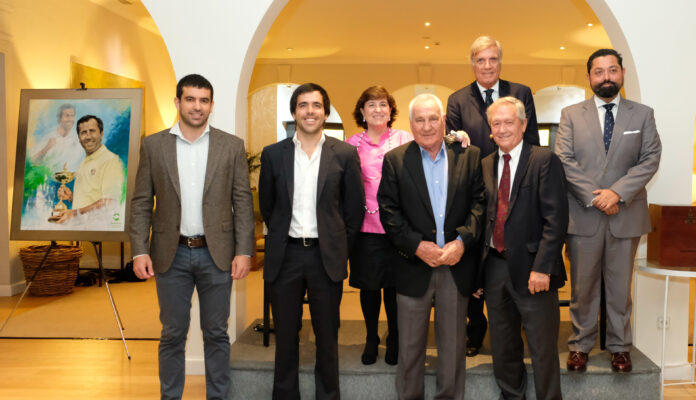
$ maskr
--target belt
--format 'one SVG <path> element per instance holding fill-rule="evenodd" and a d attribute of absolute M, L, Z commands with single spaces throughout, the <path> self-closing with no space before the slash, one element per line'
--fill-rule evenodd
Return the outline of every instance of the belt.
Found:
<path fill-rule="evenodd" d="M 490 247 L 489 252 L 489 254 L 491 254 L 499 258 L 507 260 L 507 257 L 506 250 L 504 250 L 501 252 L 499 252 L 496 248 Z"/>
<path fill-rule="evenodd" d="M 288 243 L 296 245 L 300 245 L 304 247 L 311 247 L 316 246 L 320 243 L 318 238 L 297 238 L 289 236 L 288 237 Z"/>
<path fill-rule="evenodd" d="M 196 248 L 207 247 L 207 244 L 205 236 L 198 236 L 194 237 L 180 236 L 179 239 L 179 243 L 185 245 L 190 248 Z"/>

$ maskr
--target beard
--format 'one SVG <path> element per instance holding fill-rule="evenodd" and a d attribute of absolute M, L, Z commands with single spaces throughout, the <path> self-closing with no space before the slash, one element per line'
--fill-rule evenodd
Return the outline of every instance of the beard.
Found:
<path fill-rule="evenodd" d="M 606 80 L 597 85 L 592 87 L 593 91 L 598 97 L 603 98 L 613 98 L 620 92 L 620 87 L 617 83 L 612 81 Z M 607 82 L 611 85 L 604 86 Z"/>

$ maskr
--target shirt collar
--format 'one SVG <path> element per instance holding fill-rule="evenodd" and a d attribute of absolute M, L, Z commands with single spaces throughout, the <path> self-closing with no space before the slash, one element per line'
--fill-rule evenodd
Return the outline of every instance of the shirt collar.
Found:
<path fill-rule="evenodd" d="M 437 161 L 440 157 L 444 157 L 446 153 L 445 150 L 445 142 L 443 138 L 440 149 L 435 159 L 436 160 L 432 160 L 429 152 L 419 145 L 419 148 L 421 153 L 421 157 L 432 161 L 433 162 Z"/>
<path fill-rule="evenodd" d="M 597 108 L 601 108 L 605 105 L 610 103 L 615 104 L 615 108 L 613 108 L 613 110 L 617 110 L 620 102 L 621 95 L 617 93 L 617 95 L 612 101 L 608 103 L 603 100 L 596 95 L 593 96 L 594 100 L 595 103 Z"/>
<path fill-rule="evenodd" d="M 524 140 L 522 140 L 508 153 L 511 157 L 511 160 L 515 160 L 519 159 L 523 145 Z M 501 159 L 505 153 L 499 148 L 498 149 L 498 154 Z"/>
<path fill-rule="evenodd" d="M 177 136 L 181 139 L 189 143 L 193 143 L 194 142 L 189 142 L 183 135 L 180 128 L 179 122 L 178 122 L 170 129 L 169 133 Z M 203 132 L 200 137 L 195 141 L 197 141 L 206 135 L 209 134 L 210 130 L 210 125 L 208 124 L 207 123 Z"/>
<path fill-rule="evenodd" d="M 487 90 L 486 88 L 481 85 L 480 85 L 478 81 L 476 81 L 476 83 L 482 96 L 485 100 L 485 90 Z M 499 93 L 499 84 L 500 80 L 498 79 L 495 84 L 490 88 L 493 89 L 493 93 Z"/>
<path fill-rule="evenodd" d="M 293 135 L 292 139 L 293 143 L 294 143 L 295 147 L 301 147 L 301 143 L 297 136 L 297 132 Z M 322 133 L 319 141 L 317 144 L 318 147 L 321 147 L 324 143 L 326 139 L 326 135 Z"/>

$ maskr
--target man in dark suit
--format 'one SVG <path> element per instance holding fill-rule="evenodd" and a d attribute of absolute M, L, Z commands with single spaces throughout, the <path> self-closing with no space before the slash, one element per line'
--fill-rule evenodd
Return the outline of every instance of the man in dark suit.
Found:
<path fill-rule="evenodd" d="M 469 296 L 474 290 L 477 271 L 477 251 L 470 251 L 476 245 L 482 229 L 484 206 L 484 188 L 481 173 L 478 147 L 462 148 L 459 144 L 447 146 L 444 141 L 445 117 L 441 101 L 433 94 L 422 94 L 413 99 L 409 107 L 410 122 L 414 140 L 387 153 L 384 158 L 382 179 L 377 195 L 380 207 L 380 218 L 384 229 L 402 257 L 395 267 L 399 332 L 399 355 L 396 378 L 397 395 L 399 399 L 423 398 L 425 354 L 432 303 L 435 299 L 435 330 L 438 352 L 436 398 L 464 399 L 466 356 L 466 313 Z"/>
<path fill-rule="evenodd" d="M 306 291 L 316 340 L 315 391 L 317 399 L 339 399 L 338 348 L 339 307 L 342 294 L 342 281 L 347 277 L 347 259 L 349 250 L 361 226 L 365 208 L 363 188 L 358 154 L 353 146 L 323 134 L 323 127 L 330 111 L 330 102 L 326 91 L 318 84 L 308 83 L 299 86 L 291 96 L 290 109 L 296 124 L 296 135 L 264 148 L 261 157 L 261 168 L 259 182 L 260 209 L 267 227 L 264 279 L 269 285 L 276 338 L 275 369 L 273 399 L 300 399 L 298 371 L 299 364 L 298 333 L 301 328 L 303 298 Z"/>
<path fill-rule="evenodd" d="M 213 87 L 203 76 L 187 75 L 178 82 L 175 104 L 179 113 L 179 122 L 171 128 L 147 137 L 143 140 L 131 209 L 131 245 L 134 256 L 134 271 L 138 277 L 144 279 L 155 276 L 163 329 L 159 347 L 159 371 L 162 399 L 180 399 L 184 388 L 184 353 L 189 324 L 192 292 L 196 287 L 199 296 L 201 325 L 203 329 L 207 399 L 226 399 L 230 383 L 229 359 L 230 345 L 227 332 L 232 280 L 244 278 L 249 272 L 253 250 L 254 216 L 244 144 L 241 139 L 209 126 L 208 118 L 213 106 Z"/>
<path fill-rule="evenodd" d="M 491 131 L 486 114 L 487 107 L 500 97 L 512 96 L 522 101 L 526 109 L 527 125 L 524 135 L 524 141 L 534 145 L 540 145 L 534 102 L 530 88 L 524 85 L 499 79 L 503 52 L 500 43 L 491 37 L 487 36 L 481 36 L 474 41 L 471 48 L 470 59 L 476 80 L 469 85 L 455 92 L 449 97 L 447 107 L 447 132 L 464 131 L 459 136 L 464 136 L 463 141 L 468 141 L 481 149 L 481 157 L 484 158 L 495 151 L 495 144 L 490 136 Z M 470 298 L 469 307 L 469 324 L 468 329 L 469 343 L 466 355 L 473 356 L 478 354 L 486 332 L 486 319 L 483 313 L 483 299 Z"/>
<path fill-rule="evenodd" d="M 504 97 L 495 101 L 487 111 L 493 137 L 500 150 L 481 160 L 488 201 L 482 271 L 490 324 L 490 335 L 495 378 L 505 399 L 525 399 L 527 376 L 523 361 L 524 345 L 520 332 L 523 325 L 531 355 L 537 399 L 561 399 L 560 374 L 557 342 L 560 319 L 557 289 L 564 285 L 566 277 L 561 254 L 568 223 L 568 209 L 565 197 L 565 178 L 560 160 L 549 150 L 523 142 L 526 120 L 524 105 L 515 97 Z"/>
<path fill-rule="evenodd" d="M 612 354 L 611 365 L 615 372 L 630 372 L 632 368 L 630 352 L 632 346 L 631 317 L 632 310 L 631 289 L 635 255 L 641 235 L 651 231 L 646 186 L 658 169 L 661 153 L 661 145 L 652 108 L 623 98 L 619 93 L 623 84 L 625 71 L 620 54 L 612 49 L 599 49 L 590 56 L 587 63 L 588 79 L 595 97 L 562 109 L 555 150 L 564 165 L 568 186 L 567 198 L 571 217 L 569 226 L 567 246 L 571 267 L 571 296 L 570 313 L 574 333 L 568 338 L 569 354 L 566 367 L 572 371 L 585 371 L 589 351 L 593 348 L 597 333 L 597 320 L 600 304 L 601 279 L 604 279 L 607 315 L 606 348 Z"/>

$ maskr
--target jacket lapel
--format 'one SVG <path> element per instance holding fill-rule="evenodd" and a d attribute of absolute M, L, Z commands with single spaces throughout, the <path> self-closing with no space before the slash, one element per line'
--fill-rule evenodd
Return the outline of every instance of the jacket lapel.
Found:
<path fill-rule="evenodd" d="M 212 183 L 214 174 L 222 154 L 225 150 L 222 148 L 223 144 L 221 135 L 226 134 L 218 131 L 213 128 L 211 128 L 209 132 L 209 147 L 207 161 L 205 178 L 203 194 L 205 194 Z"/>
<path fill-rule="evenodd" d="M 509 82 L 501 79 L 499 79 L 499 98 L 505 97 L 510 95 L 510 86 Z"/>
<path fill-rule="evenodd" d="M 513 179 L 510 196 L 508 211 L 508 215 L 513 208 L 519 189 L 520 184 L 526 174 L 528 167 L 529 158 L 532 146 L 523 141 L 523 146 L 520 154 L 520 158 Z"/>
<path fill-rule="evenodd" d="M 332 144 L 327 136 L 326 141 L 325 141 L 321 150 L 321 154 L 319 162 L 319 168 L 317 182 L 317 205 L 319 204 L 319 200 L 321 197 L 322 191 L 326 182 L 329 170 L 329 166 L 335 155 L 333 147 L 333 142 Z"/>
<path fill-rule="evenodd" d="M 404 166 L 408 171 L 412 178 L 417 192 L 427 211 L 433 223 L 435 220 L 430 198 L 429 197 L 421 156 L 420 149 L 418 145 L 413 140 L 406 150 L 404 158 Z"/>
<path fill-rule="evenodd" d="M 178 171 L 176 146 L 177 136 L 167 132 L 164 135 L 162 153 L 168 174 L 177 197 L 180 197 L 180 188 Z"/>
<path fill-rule="evenodd" d="M 449 216 L 449 211 L 453 202 L 456 192 L 455 188 L 459 187 L 458 183 L 461 178 L 461 174 L 460 163 L 456 163 L 455 157 L 462 155 L 458 152 L 456 153 L 450 146 L 446 146 L 448 169 L 448 174 L 447 199 L 446 203 L 445 216 Z"/>
<path fill-rule="evenodd" d="M 606 161 L 606 154 L 603 141 L 603 134 L 598 115 L 598 111 L 593 97 L 584 102 L 583 106 L 586 123 L 589 129 L 586 134 L 589 135 L 588 141 L 589 139 L 594 145 L 598 154 Z"/>
<path fill-rule="evenodd" d="M 283 164 L 285 177 L 288 193 L 288 197 L 290 204 L 292 210 L 292 204 L 294 192 L 294 150 L 295 152 L 294 144 L 290 138 L 285 140 L 282 153 L 283 159 Z"/>
<path fill-rule="evenodd" d="M 620 100 L 615 124 L 609 149 L 603 167 L 606 168 L 608 161 L 616 151 L 620 148 L 620 144 L 623 138 L 623 134 L 627 129 L 629 123 L 633 115 L 633 105 L 624 99 Z"/>

